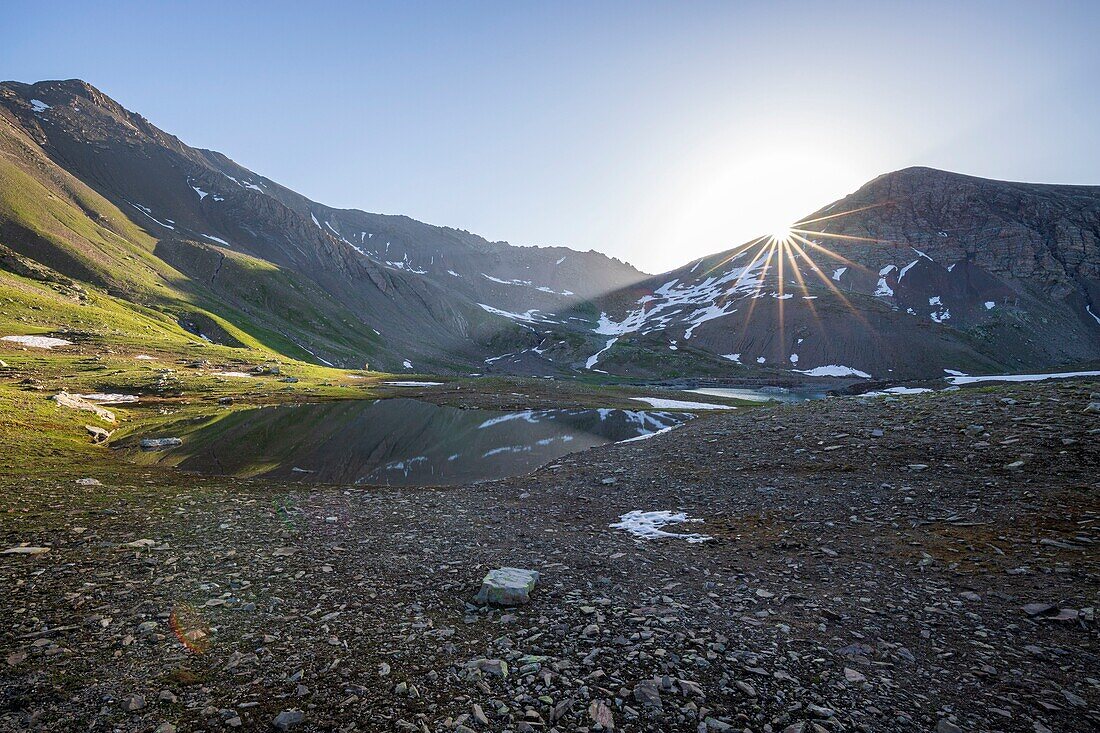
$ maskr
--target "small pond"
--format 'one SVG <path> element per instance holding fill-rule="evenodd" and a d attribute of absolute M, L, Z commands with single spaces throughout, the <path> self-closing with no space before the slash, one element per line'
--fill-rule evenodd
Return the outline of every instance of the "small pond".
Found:
<path fill-rule="evenodd" d="M 309 483 L 400 485 L 439 485 L 471 482 L 523 474 L 564 455 L 611 442 L 642 438 L 695 417 L 691 413 L 656 410 L 556 409 L 508 412 L 447 407 L 412 399 L 370 400 L 222 410 L 202 417 L 163 423 L 122 443 L 134 459 L 142 463 L 174 466 L 203 474 L 257 477 Z M 183 445 L 166 451 L 137 452 L 138 438 L 181 437 Z"/>

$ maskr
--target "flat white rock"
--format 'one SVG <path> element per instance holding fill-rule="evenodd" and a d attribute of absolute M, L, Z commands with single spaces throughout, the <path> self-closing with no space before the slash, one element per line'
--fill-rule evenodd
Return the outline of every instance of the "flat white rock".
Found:
<path fill-rule="evenodd" d="M 488 572 L 483 579 L 481 588 L 475 599 L 478 602 L 501 606 L 513 606 L 525 604 L 530 600 L 529 594 L 534 588 L 539 578 L 539 572 L 532 570 L 507 567 L 502 567 Z"/>

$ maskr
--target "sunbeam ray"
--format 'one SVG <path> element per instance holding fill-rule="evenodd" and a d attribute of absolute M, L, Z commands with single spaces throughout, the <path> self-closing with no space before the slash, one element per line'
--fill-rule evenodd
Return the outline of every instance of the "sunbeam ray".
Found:
<path fill-rule="evenodd" d="M 851 312 L 858 320 L 866 326 L 870 327 L 870 325 L 859 311 L 855 308 L 844 294 L 820 268 L 812 258 L 802 250 L 796 240 L 791 244 L 805 256 L 806 260 L 822 282 L 844 303 L 845 308 Z M 797 237 L 802 240 L 809 242 L 803 238 Z"/>
<path fill-rule="evenodd" d="M 894 202 L 881 202 L 876 204 L 872 204 L 862 207 L 817 218 L 797 221 L 791 225 L 792 228 L 818 222 L 830 220 L 849 215 L 876 208 L 893 203 Z"/>
<path fill-rule="evenodd" d="M 796 278 L 804 294 L 808 294 L 808 287 L 804 279 L 795 257 L 796 253 L 805 259 L 810 260 L 792 238 L 786 251 Z M 809 306 L 813 318 L 815 322 L 820 323 L 820 319 L 818 315 L 816 307 L 811 299 L 804 302 Z M 811 260 L 810 265 L 814 266 Z"/>
<path fill-rule="evenodd" d="M 796 238 L 810 247 L 827 255 L 843 262 L 854 269 L 869 274 L 873 271 L 860 264 L 855 262 L 832 250 L 820 245 L 797 232 L 792 229 L 792 237 Z"/>
<path fill-rule="evenodd" d="M 811 235 L 827 237 L 838 239 L 867 242 L 881 244 L 900 244 L 893 240 L 879 239 L 864 237 L 860 237 L 853 235 L 844 235 L 818 231 L 798 229 L 791 228 L 791 231 L 806 235 Z"/>
<path fill-rule="evenodd" d="M 703 272 L 701 276 L 705 277 L 717 269 L 730 262 L 743 251 L 744 251 L 763 240 L 767 239 L 768 235 L 764 235 L 746 244 L 740 245 L 732 249 L 730 255 L 712 267 Z"/>

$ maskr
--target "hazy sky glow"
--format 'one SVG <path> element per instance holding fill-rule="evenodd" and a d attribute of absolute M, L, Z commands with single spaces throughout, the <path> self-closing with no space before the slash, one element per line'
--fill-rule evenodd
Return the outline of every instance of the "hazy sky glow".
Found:
<path fill-rule="evenodd" d="M 0 77 L 24 81 L 81 77 L 191 145 L 220 150 L 246 166 L 328 205 L 404 214 L 518 244 L 555 244 L 604 251 L 654 273 L 742 242 L 817 209 L 881 173 L 910 165 L 927 165 L 988 177 L 1047 182 L 1100 184 L 1099 2 L 848 3 L 746 2 L 437 3 L 53 2 L 4 2 Z"/>

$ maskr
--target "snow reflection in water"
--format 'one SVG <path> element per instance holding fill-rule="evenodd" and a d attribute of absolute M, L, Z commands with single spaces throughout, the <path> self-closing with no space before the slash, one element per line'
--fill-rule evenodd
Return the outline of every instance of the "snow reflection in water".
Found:
<path fill-rule="evenodd" d="M 507 412 L 446 407 L 411 399 L 382 400 L 265 407 L 216 412 L 197 421 L 192 419 L 158 426 L 155 433 L 135 437 L 177 436 L 183 439 L 182 447 L 161 453 L 132 453 L 133 460 L 169 465 L 206 474 L 244 476 L 310 483 L 409 485 L 455 484 L 519 475 L 564 455 L 611 442 L 629 440 L 674 427 L 694 417 L 691 413 L 660 410 L 556 409 Z"/>

